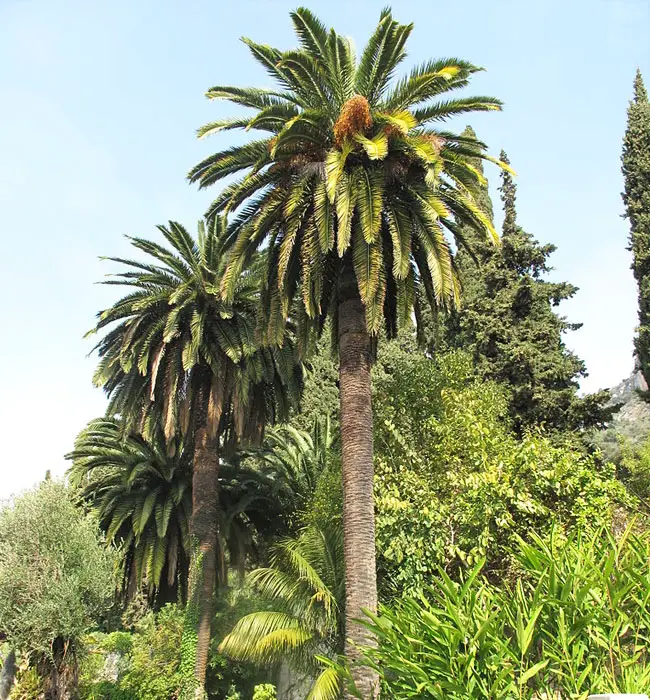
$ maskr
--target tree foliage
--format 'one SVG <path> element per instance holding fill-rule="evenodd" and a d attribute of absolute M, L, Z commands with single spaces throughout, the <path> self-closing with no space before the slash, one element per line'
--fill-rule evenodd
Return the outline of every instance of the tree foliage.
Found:
<path fill-rule="evenodd" d="M 59 691 L 58 685 L 68 683 L 64 669 L 71 668 L 70 681 L 74 685 L 76 660 L 82 636 L 99 622 L 111 604 L 114 589 L 113 552 L 104 546 L 96 522 L 75 506 L 66 488 L 59 482 L 45 481 L 37 488 L 19 497 L 0 511 L 0 628 L 12 646 L 32 662 L 53 686 L 52 692 Z"/>
<path fill-rule="evenodd" d="M 320 526 L 310 525 L 295 538 L 287 539 L 278 544 L 269 567 L 254 570 L 250 576 L 250 582 L 260 595 L 263 602 L 262 609 L 242 617 L 221 643 L 219 651 L 233 658 L 270 666 L 284 662 L 296 671 L 312 678 L 313 684 L 309 695 L 311 699 L 334 700 L 338 695 L 338 684 L 333 684 L 332 671 L 321 668 L 317 655 L 334 655 L 342 651 L 342 642 L 344 598 L 343 535 L 340 520 Z"/>
<path fill-rule="evenodd" d="M 236 438 L 246 435 L 256 437 L 267 418 L 287 411 L 291 401 L 297 399 L 300 381 L 290 345 L 283 349 L 263 350 L 258 347 L 255 331 L 255 278 L 251 273 L 240 277 L 228 303 L 222 301 L 217 293 L 223 265 L 223 220 L 217 217 L 208 227 L 200 223 L 196 241 L 181 224 L 173 222 L 159 228 L 170 247 L 142 238 L 131 238 L 133 246 L 148 256 L 149 262 L 110 258 L 128 268 L 106 283 L 136 289 L 101 313 L 94 332 L 107 331 L 96 346 L 100 359 L 94 381 L 110 395 L 108 415 L 120 414 L 131 429 L 150 437 L 162 426 L 167 440 L 178 435 L 192 435 L 197 425 L 207 424 L 210 434 Z"/>
<path fill-rule="evenodd" d="M 488 97 L 454 97 L 452 92 L 465 87 L 479 68 L 466 61 L 452 58 L 432 61 L 414 68 L 404 79 L 393 80 L 414 25 L 397 23 L 387 9 L 358 60 L 350 41 L 328 29 L 304 7 L 290 14 L 301 47 L 285 52 L 244 38 L 253 56 L 280 86 L 272 90 L 217 85 L 206 92 L 209 99 L 223 99 L 254 110 L 248 117 L 215 121 L 198 130 L 201 137 L 234 128 L 265 132 L 262 138 L 212 154 L 192 169 L 188 178 L 206 188 L 235 173 L 243 175 L 224 189 L 208 210 L 209 219 L 222 212 L 237 212 L 229 227 L 228 244 L 231 254 L 220 287 L 223 298 L 231 299 L 240 275 L 257 248 L 269 243 L 262 298 L 269 341 L 281 343 L 294 298 L 299 301 L 294 316 L 303 329 L 321 328 L 327 314 L 337 308 L 337 281 L 345 264 L 353 268 L 357 290 L 364 304 L 368 331 L 378 333 L 385 320 L 390 333 L 409 318 L 418 301 L 417 287 L 434 306 L 450 304 L 458 295 L 457 281 L 445 230 L 462 241 L 459 224 L 472 224 L 484 237 L 496 240 L 495 228 L 476 205 L 472 194 L 482 178 L 467 158 L 488 158 L 483 142 L 433 127 L 460 113 L 501 109 L 499 100 Z M 301 348 L 306 351 L 305 336 L 300 333 Z"/>
<path fill-rule="evenodd" d="M 502 245 L 498 250 L 474 241 L 473 247 L 477 260 L 461 249 L 457 257 L 463 289 L 461 310 L 453 313 L 446 320 L 443 346 L 463 349 L 470 352 L 481 375 L 509 388 L 509 411 L 518 432 L 535 425 L 561 431 L 580 430 L 595 426 L 601 427 L 611 416 L 611 412 L 602 406 L 609 397 L 606 391 L 582 398 L 578 396 L 578 379 L 586 375 L 585 364 L 565 346 L 564 333 L 580 328 L 580 324 L 570 323 L 557 312 L 558 305 L 576 293 L 577 288 L 568 283 L 551 282 L 546 278 L 550 270 L 548 258 L 556 250 L 552 244 L 541 245 L 517 223 L 516 202 L 516 186 L 511 174 L 504 170 L 500 189 L 504 210 Z M 485 182 L 479 201 L 487 217 L 492 218 L 492 206 Z M 474 166 L 482 172 L 481 162 L 477 159 Z M 507 155 L 502 151 L 501 160 L 508 163 Z M 467 238 L 477 238 L 467 230 Z"/>
<path fill-rule="evenodd" d="M 381 556 L 389 590 L 418 590 L 433 578 L 441 565 L 451 572 L 486 557 L 486 568 L 494 578 L 504 578 L 513 566 L 508 553 L 515 538 L 546 532 L 552 517 L 569 530 L 575 524 L 610 523 L 614 505 L 626 502 L 625 492 L 615 477 L 614 465 L 604 464 L 570 445 L 557 444 L 535 430 L 519 438 L 509 425 L 507 396 L 497 383 L 487 382 L 475 374 L 469 355 L 456 351 L 432 361 L 424 356 L 417 357 L 405 349 L 393 347 L 391 354 L 380 358 L 376 381 L 376 492 L 378 552 Z"/>
<path fill-rule="evenodd" d="M 178 592 L 187 586 L 187 570 L 189 558 L 189 524 L 192 510 L 191 485 L 191 453 L 183 440 L 175 439 L 171 448 L 160 431 L 151 440 L 126 431 L 121 421 L 107 418 L 92 420 L 75 440 L 75 449 L 66 457 L 72 461 L 69 473 L 71 485 L 78 490 L 79 498 L 96 513 L 108 540 L 123 548 L 123 589 L 129 597 L 145 584 L 152 596 L 162 587 Z"/>
<path fill-rule="evenodd" d="M 634 96 L 629 105 L 627 127 L 623 143 L 622 168 L 624 183 L 623 201 L 630 226 L 630 249 L 633 255 L 632 269 L 638 286 L 638 309 L 639 325 L 635 348 L 646 383 L 650 384 L 650 105 L 647 92 L 640 71 L 637 71 L 634 83 Z"/>

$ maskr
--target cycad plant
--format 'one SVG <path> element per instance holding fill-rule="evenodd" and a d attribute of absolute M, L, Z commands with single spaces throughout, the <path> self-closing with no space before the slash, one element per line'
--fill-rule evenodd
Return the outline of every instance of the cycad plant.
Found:
<path fill-rule="evenodd" d="M 440 128 L 452 115 L 500 109 L 500 101 L 489 97 L 455 97 L 452 93 L 466 86 L 478 67 L 455 58 L 428 61 L 397 81 L 395 72 L 406 57 L 405 45 L 414 25 L 397 23 L 388 9 L 382 12 L 378 26 L 357 59 L 351 41 L 326 28 L 308 9 L 301 8 L 291 14 L 300 48 L 284 51 L 244 39 L 253 56 L 279 85 L 275 90 L 217 85 L 206 94 L 251 109 L 253 113 L 213 122 L 199 129 L 200 137 L 232 129 L 263 132 L 261 137 L 211 155 L 192 169 L 188 178 L 205 188 L 241 172 L 241 177 L 227 185 L 209 207 L 208 218 L 227 212 L 233 213 L 226 240 L 230 255 L 219 286 L 223 300 L 232 300 L 241 274 L 258 248 L 268 250 L 261 290 L 267 342 L 281 346 L 289 317 L 297 323 L 300 349 L 305 353 L 311 345 L 312 331 L 319 331 L 330 317 L 339 354 L 346 575 L 346 633 L 350 655 L 367 634 L 357 620 L 363 608 L 376 609 L 376 583 L 373 500 L 371 377 L 373 342 L 383 328 L 390 336 L 420 314 L 422 301 L 441 308 L 456 303 L 459 291 L 448 234 L 463 246 L 462 226 L 469 225 L 490 241 L 498 239 L 493 227 L 474 199 L 474 191 L 485 180 L 470 160 L 487 157 L 484 143 Z M 369 697 L 374 679 L 357 679 Z"/>
<path fill-rule="evenodd" d="M 76 489 L 81 500 L 97 514 L 108 541 L 119 545 L 123 552 L 123 591 L 129 598 L 145 584 L 151 597 L 160 597 L 167 602 L 176 600 L 180 588 L 186 588 L 189 551 L 188 533 L 192 507 L 191 484 L 191 455 L 182 440 L 175 440 L 172 450 L 159 433 L 154 439 L 148 440 L 136 434 L 126 434 L 120 421 L 109 418 L 92 420 L 77 437 L 74 450 L 65 457 L 73 462 L 68 473 L 72 487 Z"/>
<path fill-rule="evenodd" d="M 128 598 L 145 586 L 152 601 L 161 604 L 175 601 L 186 594 L 191 548 L 189 534 L 192 506 L 192 454 L 185 441 L 175 438 L 170 445 L 159 430 L 150 440 L 133 433 L 126 433 L 121 421 L 109 418 L 92 420 L 77 437 L 74 450 L 65 457 L 73 462 L 68 472 L 71 485 L 83 504 L 96 514 L 109 542 L 122 550 L 123 593 Z M 257 558 L 256 542 L 260 536 L 280 529 L 281 513 L 274 470 L 246 467 L 236 455 L 221 461 L 218 485 L 219 507 L 219 538 L 217 550 L 217 575 L 225 583 L 228 564 L 242 570 L 248 558 Z"/>
<path fill-rule="evenodd" d="M 94 379 L 110 396 L 108 415 L 120 414 L 129 429 L 151 437 L 161 424 L 167 441 L 180 435 L 192 445 L 192 516 L 190 525 L 194 563 L 190 601 L 197 641 L 194 677 L 200 690 L 204 685 L 211 628 L 218 548 L 218 502 L 219 452 L 241 440 L 260 438 L 264 423 L 285 412 L 299 390 L 299 373 L 290 344 L 281 349 L 260 349 L 256 342 L 255 287 L 251 272 L 241 275 L 228 301 L 217 295 L 223 264 L 223 220 L 217 217 L 207 226 L 200 222 L 196 241 L 181 224 L 173 222 L 159 228 L 169 247 L 141 238 L 130 239 L 134 247 L 148 256 L 148 262 L 109 257 L 128 268 L 107 283 L 134 289 L 101 314 L 94 332 L 108 330 L 96 346 L 100 360 Z"/>
<path fill-rule="evenodd" d="M 343 552 L 343 538 L 340 522 L 334 521 L 319 527 L 314 525 L 305 528 L 297 537 L 284 540 L 277 545 L 269 567 L 256 569 L 250 575 L 250 581 L 265 603 L 265 609 L 243 616 L 220 644 L 220 651 L 234 658 L 272 667 L 286 663 L 298 674 L 309 679 L 311 687 L 309 699 L 336 700 L 339 692 L 338 676 L 331 668 L 322 668 L 317 656 L 334 656 L 342 651 L 344 587 Z"/>

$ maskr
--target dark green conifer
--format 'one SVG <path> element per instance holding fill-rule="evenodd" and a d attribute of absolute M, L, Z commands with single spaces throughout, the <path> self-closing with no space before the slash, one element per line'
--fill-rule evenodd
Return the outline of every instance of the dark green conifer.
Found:
<path fill-rule="evenodd" d="M 575 294 L 578 288 L 566 282 L 549 282 L 545 276 L 549 271 L 548 258 L 555 249 L 553 245 L 542 245 L 516 223 L 516 186 L 509 172 L 503 172 L 500 191 L 504 209 L 502 244 L 500 249 L 472 244 L 478 258 L 478 264 L 463 250 L 458 251 L 457 260 L 463 286 L 463 307 L 445 322 L 445 346 L 465 348 L 473 354 L 478 371 L 482 376 L 499 381 L 508 388 L 510 395 L 510 411 L 514 426 L 520 431 L 532 426 L 543 425 L 552 430 L 574 430 L 602 424 L 611 413 L 603 408 L 609 393 L 603 392 L 582 398 L 578 396 L 578 379 L 586 374 L 585 364 L 565 346 L 563 333 L 580 328 L 556 313 L 558 305 Z M 493 214 L 486 181 L 481 196 L 476 198 L 489 216 Z M 508 162 L 506 154 L 501 152 L 501 160 Z M 474 165 L 482 171 L 479 160 Z"/>
<path fill-rule="evenodd" d="M 622 170 L 624 178 L 624 191 L 622 195 L 630 228 L 629 248 L 633 254 L 632 268 L 638 287 L 638 312 L 639 324 L 637 336 L 635 340 L 635 349 L 640 367 L 646 382 L 650 384 L 650 105 L 647 92 L 640 71 L 637 70 L 634 85 L 634 96 L 628 107 L 628 120 L 623 144 L 622 161 Z"/>

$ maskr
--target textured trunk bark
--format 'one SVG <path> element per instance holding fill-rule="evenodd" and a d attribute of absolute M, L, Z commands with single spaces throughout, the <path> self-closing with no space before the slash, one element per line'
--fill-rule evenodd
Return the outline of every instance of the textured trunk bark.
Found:
<path fill-rule="evenodd" d="M 342 451 L 344 544 L 346 596 L 345 623 L 345 653 L 348 661 L 353 662 L 358 656 L 357 644 L 373 644 L 372 636 L 355 620 L 363 617 L 362 608 L 375 612 L 377 605 L 373 481 L 373 427 L 371 397 L 371 375 L 372 355 L 370 339 L 366 329 L 365 313 L 353 275 L 348 275 L 342 280 L 339 292 L 338 324 L 340 367 L 340 408 Z M 353 666 L 351 670 L 357 688 L 366 700 L 377 696 L 377 676 L 367 668 Z"/>
<path fill-rule="evenodd" d="M 7 700 L 9 697 L 13 686 L 17 668 L 16 665 L 16 656 L 15 652 L 12 648 L 8 653 L 4 661 L 0 675 L 0 700 Z"/>
<path fill-rule="evenodd" d="M 208 436 L 207 429 L 203 427 L 196 431 L 193 471 L 193 497 L 192 534 L 199 555 L 196 561 L 200 562 L 200 571 L 196 572 L 196 586 L 194 594 L 197 613 L 195 676 L 198 698 L 202 695 L 205 683 L 208 654 L 211 637 L 211 627 L 214 614 L 214 592 L 216 580 L 216 562 L 218 542 L 218 481 L 219 473 L 218 440 Z"/>
<path fill-rule="evenodd" d="M 45 679 L 45 686 L 43 696 L 45 700 L 73 700 L 78 697 L 78 667 L 76 653 L 70 651 L 68 643 L 59 638 L 54 641 L 52 648 L 53 659 L 43 657 L 37 665 L 37 669 L 41 677 Z"/>

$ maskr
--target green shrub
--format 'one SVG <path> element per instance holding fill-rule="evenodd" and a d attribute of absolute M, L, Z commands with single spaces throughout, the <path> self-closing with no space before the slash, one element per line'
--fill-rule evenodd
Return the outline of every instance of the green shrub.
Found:
<path fill-rule="evenodd" d="M 177 697 L 184 679 L 181 667 L 181 641 L 185 616 L 183 607 L 170 603 L 156 613 L 149 611 L 133 624 L 132 632 L 118 631 L 107 634 L 96 632 L 84 639 L 87 652 L 83 655 L 80 667 L 80 700 L 87 700 L 166 700 Z M 216 651 L 218 633 L 225 622 L 220 618 L 225 616 L 229 625 L 234 612 L 227 606 L 225 611 L 220 610 L 215 626 L 215 638 L 209 659 L 207 685 L 209 697 L 236 699 L 234 693 L 241 690 L 244 698 L 249 698 L 259 677 L 254 669 L 227 659 Z M 225 601 L 220 601 L 221 608 Z"/>
<path fill-rule="evenodd" d="M 590 692 L 646 692 L 650 684 L 650 543 L 627 532 L 618 542 L 605 529 L 575 534 L 568 539 L 557 529 L 544 539 L 533 535 L 529 544 L 520 539 L 515 557 L 521 577 L 500 589 L 491 584 L 481 572 L 482 562 L 458 583 L 442 571 L 425 595 L 405 599 L 371 620 L 369 626 L 379 640 L 378 648 L 365 650 L 366 663 L 380 672 L 387 697 L 396 700 L 411 698 L 457 700 L 504 700 L 514 698 L 539 698 L 542 693 L 559 693 L 562 698 L 586 698 Z"/>
<path fill-rule="evenodd" d="M 629 500 L 624 489 L 616 479 L 615 468 L 570 445 L 560 444 L 539 432 L 531 432 L 519 439 L 509 428 L 506 396 L 496 384 L 476 379 L 469 356 L 457 351 L 433 360 L 391 347 L 391 353 L 378 368 L 375 399 L 377 539 L 381 567 L 396 591 L 416 591 L 427 585 L 441 565 L 451 572 L 484 558 L 492 579 L 507 577 L 513 563 L 509 554 L 517 535 L 527 540 L 533 532 L 547 533 L 551 518 L 567 529 L 577 524 L 604 525 L 611 522 L 613 505 Z"/>
<path fill-rule="evenodd" d="M 43 697 L 44 685 L 44 681 L 37 671 L 34 667 L 29 667 L 19 671 L 17 675 L 15 684 L 11 692 L 11 698 L 14 700 L 39 700 Z"/>
<path fill-rule="evenodd" d="M 253 694 L 252 700 L 277 700 L 277 696 L 275 686 L 269 683 L 266 683 L 255 686 Z"/>

